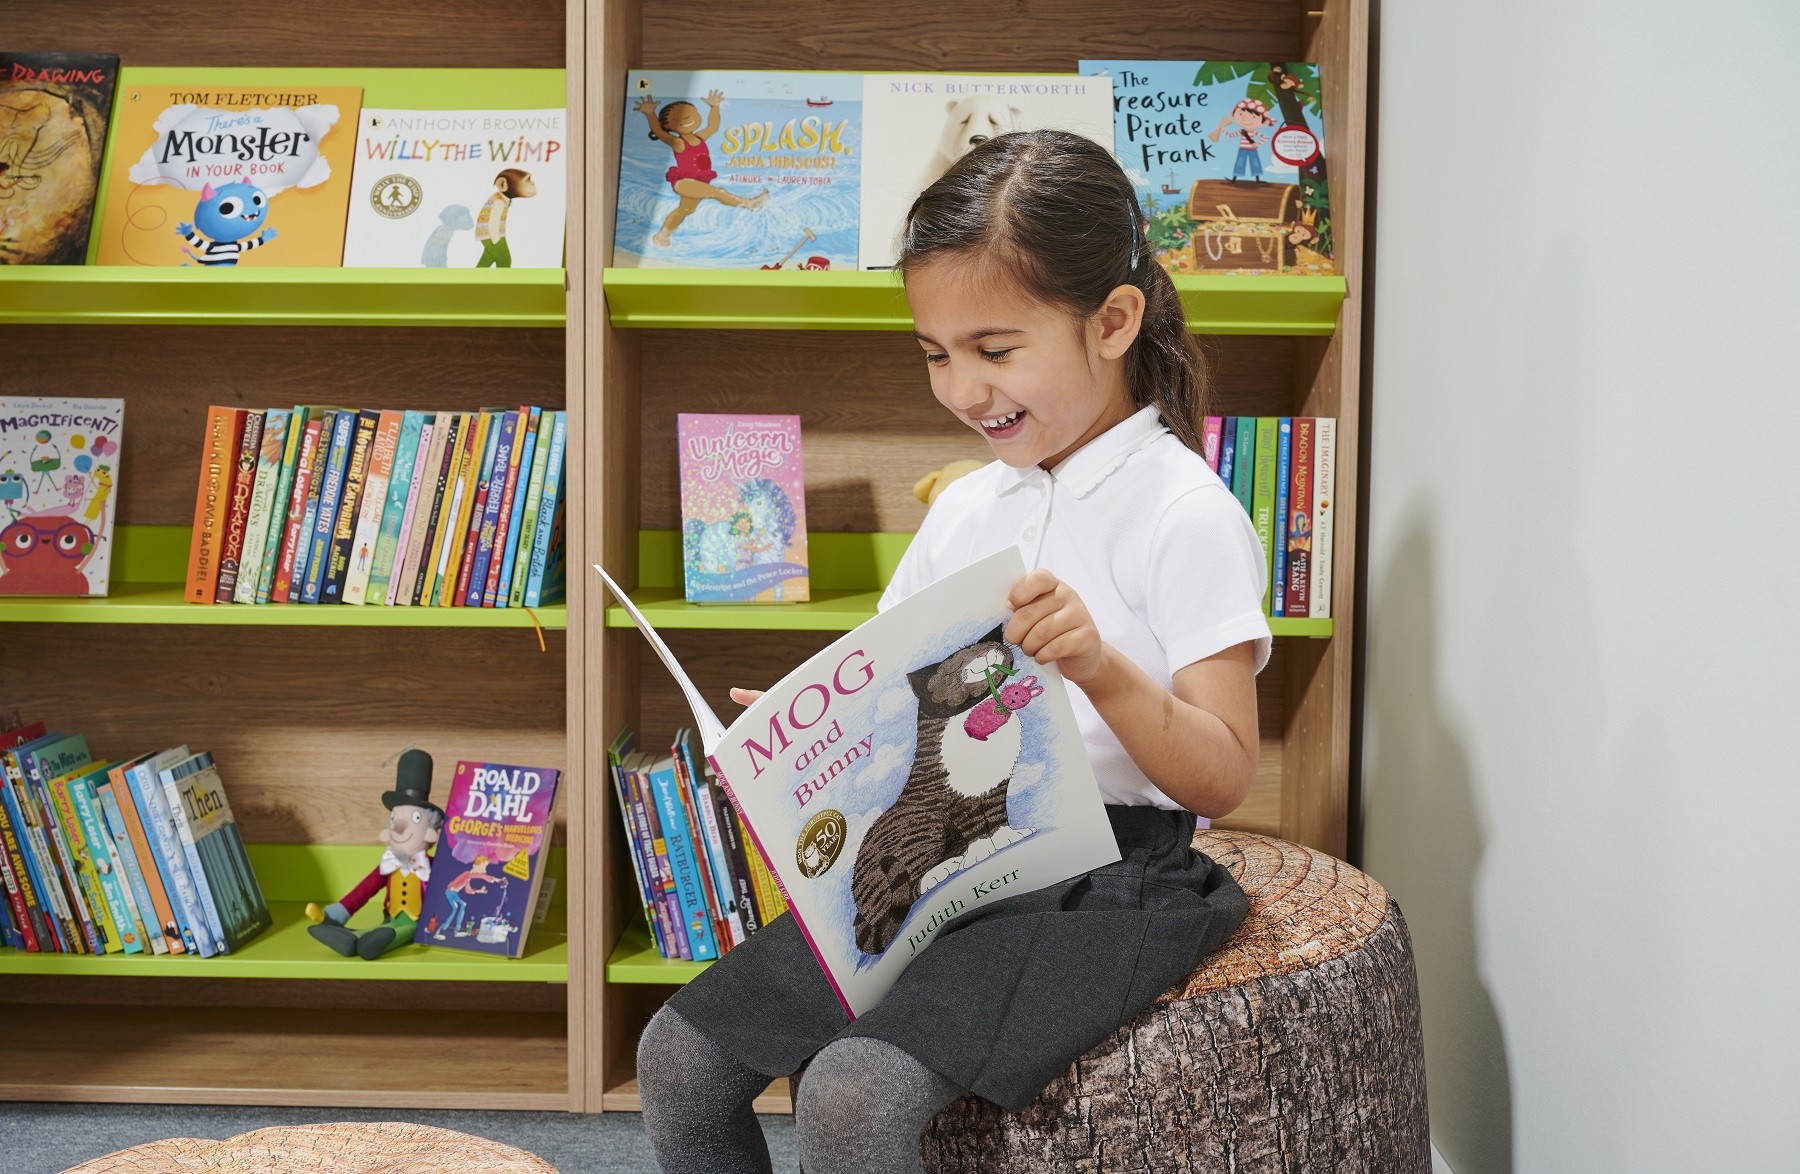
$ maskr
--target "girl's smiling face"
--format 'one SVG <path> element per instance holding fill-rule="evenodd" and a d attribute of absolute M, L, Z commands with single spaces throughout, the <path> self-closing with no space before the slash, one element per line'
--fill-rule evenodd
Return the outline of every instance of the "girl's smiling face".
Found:
<path fill-rule="evenodd" d="M 1142 323 L 1143 295 L 1135 286 L 1118 286 L 1092 318 L 1077 322 L 1065 309 L 1030 298 L 1012 284 L 982 279 L 975 266 L 947 257 L 906 272 L 906 292 L 915 322 L 914 335 L 926 355 L 932 389 L 939 402 L 988 440 L 996 456 L 1009 466 L 1051 469 L 1084 444 L 1129 417 L 1135 409 L 1126 381 L 1124 358 Z"/>

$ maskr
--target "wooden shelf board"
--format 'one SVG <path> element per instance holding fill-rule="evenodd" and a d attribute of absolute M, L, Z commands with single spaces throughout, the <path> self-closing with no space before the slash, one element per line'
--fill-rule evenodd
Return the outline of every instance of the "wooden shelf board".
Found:
<path fill-rule="evenodd" d="M 659 952 L 646 927 L 633 924 L 625 930 L 618 944 L 608 957 L 605 972 L 606 981 L 617 983 L 686 984 L 707 968 L 711 962 L 695 962 L 665 959 Z"/>
<path fill-rule="evenodd" d="M 602 1111 L 641 1112 L 642 1108 L 634 1068 L 614 1073 L 602 1095 Z M 792 1114 L 793 1107 L 788 1078 L 776 1078 L 753 1102 L 753 1111 L 759 1113 Z"/>
<path fill-rule="evenodd" d="M 842 271 L 606 268 L 602 278 L 612 326 L 640 328 L 723 329 L 910 330 L 913 322 L 898 277 L 890 272 Z M 1285 277 L 1179 275 L 1174 279 L 1193 331 L 1206 334 L 1331 335 L 1348 285 L 1343 277 Z"/>

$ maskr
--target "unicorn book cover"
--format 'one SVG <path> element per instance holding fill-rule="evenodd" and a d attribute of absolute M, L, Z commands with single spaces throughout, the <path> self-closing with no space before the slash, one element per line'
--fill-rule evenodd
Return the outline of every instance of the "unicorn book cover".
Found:
<path fill-rule="evenodd" d="M 696 603 L 809 600 L 809 581 L 800 422 L 798 415 L 745 415 L 682 413 L 677 416 L 685 598 Z"/>
<path fill-rule="evenodd" d="M 849 1015 L 858 1016 L 876 1005 L 906 967 L 951 920 L 987 904 L 1065 880 L 1119 859 L 1117 849 L 1064 683 L 1054 665 L 1040 665 L 1004 639 L 1008 591 L 1026 571 L 1020 549 L 1012 546 L 942 579 L 873 617 L 790 672 L 725 728 L 636 606 L 596 566 L 684 691 L 710 764 L 771 870 L 779 889 Z"/>
<path fill-rule="evenodd" d="M 0 595 L 104 596 L 108 593 L 114 532 L 115 486 L 119 472 L 124 402 L 119 399 L 0 396 Z"/>

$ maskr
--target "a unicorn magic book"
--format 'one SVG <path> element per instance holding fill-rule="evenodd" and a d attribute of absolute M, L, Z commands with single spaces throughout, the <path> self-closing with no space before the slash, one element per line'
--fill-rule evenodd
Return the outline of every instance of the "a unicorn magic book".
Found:
<path fill-rule="evenodd" d="M 790 909 L 847 1012 L 854 1017 L 875 1006 L 909 964 L 952 919 L 990 903 L 1065 880 L 1120 858 L 1062 678 L 1053 665 L 1039 665 L 1003 637 L 1009 590 L 1026 571 L 1016 546 L 972 564 L 878 614 L 793 670 L 725 728 L 654 630 L 608 576 L 607 582 L 679 683 L 693 711 L 707 757 L 774 873 Z"/>

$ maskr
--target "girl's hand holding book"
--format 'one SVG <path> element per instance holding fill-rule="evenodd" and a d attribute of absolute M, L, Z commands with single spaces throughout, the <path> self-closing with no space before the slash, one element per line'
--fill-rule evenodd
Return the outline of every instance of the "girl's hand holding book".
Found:
<path fill-rule="evenodd" d="M 1086 606 L 1072 588 L 1041 567 L 1026 574 L 1013 587 L 1008 600 L 1015 613 L 1004 629 L 1004 637 L 1040 664 L 1055 663 L 1066 680 L 1081 685 L 1093 679 L 1101 669 L 1104 647 L 1096 626 Z"/>
<path fill-rule="evenodd" d="M 752 705 L 764 695 L 764 691 L 758 690 L 751 690 L 734 687 L 729 690 L 731 699 L 734 703 L 747 707 Z"/>

